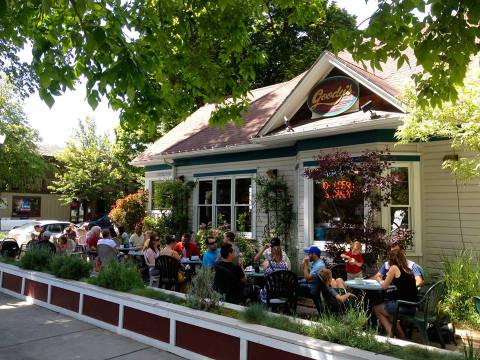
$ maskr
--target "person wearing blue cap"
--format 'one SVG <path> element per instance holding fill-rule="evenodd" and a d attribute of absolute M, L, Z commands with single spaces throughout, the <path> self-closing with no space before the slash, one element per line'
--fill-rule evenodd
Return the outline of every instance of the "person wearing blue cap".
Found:
<path fill-rule="evenodd" d="M 318 296 L 319 291 L 318 284 L 319 279 L 318 276 L 318 272 L 326 267 L 324 261 L 320 259 L 321 253 L 320 249 L 316 246 L 312 246 L 306 250 L 307 254 L 303 260 L 301 264 L 302 270 L 303 268 L 304 280 L 299 281 L 299 295 L 306 297 Z"/>

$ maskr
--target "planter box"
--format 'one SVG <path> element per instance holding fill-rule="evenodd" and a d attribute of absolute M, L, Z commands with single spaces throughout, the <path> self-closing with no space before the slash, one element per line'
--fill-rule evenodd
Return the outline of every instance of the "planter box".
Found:
<path fill-rule="evenodd" d="M 189 359 L 226 359 L 251 360 L 269 357 L 279 360 L 330 359 L 381 360 L 394 359 L 387 356 L 373 353 L 292 333 L 252 324 L 248 324 L 235 319 L 192 309 L 182 306 L 130 294 L 110 290 L 80 282 L 59 279 L 49 274 L 27 271 L 11 265 L 0 263 L 0 291 L 20 299 L 26 299 L 38 305 L 95 325 L 146 344 L 159 348 Z"/>

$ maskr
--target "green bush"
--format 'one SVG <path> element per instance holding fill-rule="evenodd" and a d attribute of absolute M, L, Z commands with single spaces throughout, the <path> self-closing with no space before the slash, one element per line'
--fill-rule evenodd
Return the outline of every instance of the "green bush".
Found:
<path fill-rule="evenodd" d="M 67 279 L 78 280 L 89 277 L 92 267 L 90 263 L 83 259 L 79 257 L 55 256 L 52 261 L 50 267 L 51 271 L 56 277 Z"/>
<path fill-rule="evenodd" d="M 187 306 L 192 308 L 206 311 L 218 307 L 219 303 L 222 298 L 222 295 L 213 289 L 214 274 L 209 267 L 201 267 L 193 278 L 186 295 Z"/>
<path fill-rule="evenodd" d="M 139 271 L 135 265 L 128 262 L 110 261 L 110 262 L 102 266 L 101 270 L 96 278 L 89 279 L 89 283 L 110 289 L 125 292 L 135 288 L 144 288 L 144 284 Z"/>
<path fill-rule="evenodd" d="M 37 248 L 33 247 L 26 251 L 25 253 L 21 258 L 19 262 L 19 266 L 24 269 L 38 271 L 48 271 L 50 268 L 50 264 L 52 260 L 53 256 L 52 252 L 46 249 L 42 248 Z"/>
<path fill-rule="evenodd" d="M 446 288 L 445 294 L 440 306 L 441 312 L 454 322 L 461 323 L 473 328 L 480 329 L 480 315 L 476 313 L 472 297 L 480 295 L 480 256 L 469 250 L 465 250 L 458 253 L 453 257 L 446 257 L 443 259 L 444 271 L 444 276 Z"/>

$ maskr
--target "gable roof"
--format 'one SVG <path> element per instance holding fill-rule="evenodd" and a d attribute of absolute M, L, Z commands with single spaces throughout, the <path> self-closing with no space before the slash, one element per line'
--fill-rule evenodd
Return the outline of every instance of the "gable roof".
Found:
<path fill-rule="evenodd" d="M 147 164 L 152 165 L 164 162 L 164 158 L 176 157 L 214 151 L 246 150 L 255 146 L 262 146 L 255 139 L 278 135 L 274 130 L 284 123 L 283 116 L 291 118 L 304 102 L 309 91 L 318 81 L 328 75 L 331 70 L 336 67 L 350 76 L 398 109 L 402 111 L 401 103 L 398 97 L 404 84 L 411 76 L 416 69 L 412 50 L 406 53 L 412 67 L 405 63 L 398 71 L 395 60 L 390 60 L 383 64 L 381 71 L 371 68 L 368 63 L 364 66 L 355 62 L 349 53 L 342 53 L 336 56 L 326 50 L 309 70 L 301 74 L 289 81 L 257 89 L 251 91 L 250 96 L 251 103 L 247 112 L 242 115 L 244 122 L 243 126 L 236 127 L 230 123 L 223 128 L 208 127 L 209 118 L 217 106 L 213 104 L 208 104 L 200 108 L 149 147 L 132 162 L 133 165 L 142 166 Z M 347 119 L 353 118 L 350 114 Z"/>

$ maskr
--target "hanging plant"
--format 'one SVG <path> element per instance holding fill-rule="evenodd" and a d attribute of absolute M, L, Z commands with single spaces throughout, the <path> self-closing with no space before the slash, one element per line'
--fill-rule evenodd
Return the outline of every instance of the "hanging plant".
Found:
<path fill-rule="evenodd" d="M 267 223 L 264 230 L 264 238 L 269 239 L 274 236 L 281 238 L 285 245 L 285 250 L 291 255 L 294 248 L 291 245 L 291 232 L 295 217 L 293 209 L 293 203 L 289 188 L 283 177 L 271 176 L 273 177 L 266 176 L 262 177 L 258 177 L 256 181 L 257 185 L 256 202 L 258 208 L 267 215 Z"/>

